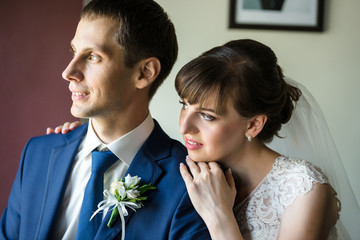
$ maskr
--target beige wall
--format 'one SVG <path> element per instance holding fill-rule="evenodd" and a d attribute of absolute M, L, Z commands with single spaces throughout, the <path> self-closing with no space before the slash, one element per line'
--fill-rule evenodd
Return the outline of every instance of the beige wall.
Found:
<path fill-rule="evenodd" d="M 230 40 L 240 38 L 253 38 L 271 46 L 278 56 L 280 64 L 283 68 L 286 75 L 305 85 L 319 102 L 327 119 L 329 127 L 342 158 L 351 183 L 359 203 L 360 201 L 360 146 L 359 142 L 360 128 L 357 122 L 360 118 L 360 96 L 358 92 L 360 88 L 360 31 L 358 25 L 360 21 L 360 0 L 326 1 L 325 19 L 326 29 L 323 33 L 255 30 L 235 29 L 228 29 L 228 23 L 229 1 L 221 0 L 156 0 L 169 14 L 173 21 L 177 30 L 180 51 L 178 60 L 171 75 L 158 92 L 151 105 L 152 114 L 172 137 L 180 139 L 177 122 L 179 110 L 178 98 L 173 86 L 175 74 L 187 61 L 213 46 L 222 44 Z"/>

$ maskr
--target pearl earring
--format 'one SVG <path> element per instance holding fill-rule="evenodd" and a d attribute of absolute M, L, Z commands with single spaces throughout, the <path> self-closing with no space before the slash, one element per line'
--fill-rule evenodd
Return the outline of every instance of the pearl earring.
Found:
<path fill-rule="evenodd" d="M 248 134 L 247 139 L 250 143 L 252 139 L 251 135 L 250 134 L 249 136 Z"/>

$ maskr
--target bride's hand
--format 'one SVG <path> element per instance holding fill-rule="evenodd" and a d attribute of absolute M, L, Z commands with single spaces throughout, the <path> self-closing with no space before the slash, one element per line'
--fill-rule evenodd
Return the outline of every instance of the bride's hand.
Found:
<path fill-rule="evenodd" d="M 54 129 L 53 129 L 49 127 L 47 128 L 46 133 L 47 135 L 53 133 L 59 134 L 60 133 L 65 134 L 73 130 L 81 125 L 80 121 L 76 121 L 74 122 L 66 122 L 62 125 L 58 126 Z"/>
<path fill-rule="evenodd" d="M 196 163 L 187 157 L 187 163 L 189 167 L 191 175 L 183 163 L 180 167 L 180 171 L 185 183 L 191 200 L 195 208 L 203 219 L 206 218 L 212 218 L 220 214 L 233 214 L 232 211 L 236 194 L 236 189 L 231 170 L 226 170 L 225 175 L 219 165 L 215 162 L 208 162 L 210 163 L 200 162 Z"/>
<path fill-rule="evenodd" d="M 180 168 L 180 172 L 187 188 L 190 199 L 195 209 L 204 221 L 208 228 L 212 239 L 241 240 L 242 238 L 237 222 L 233 213 L 233 209 L 236 193 L 235 183 L 230 169 L 224 173 L 220 167 L 216 162 L 204 163 L 206 162 L 200 162 L 196 163 L 192 160 L 188 158 L 187 161 L 191 174 L 190 174 L 185 165 L 181 163 Z"/>

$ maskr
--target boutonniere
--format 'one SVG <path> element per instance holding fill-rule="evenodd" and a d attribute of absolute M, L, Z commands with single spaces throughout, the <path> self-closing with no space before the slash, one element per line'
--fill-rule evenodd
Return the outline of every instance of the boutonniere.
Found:
<path fill-rule="evenodd" d="M 128 207 L 134 211 L 144 206 L 142 202 L 148 198 L 141 195 L 145 192 L 152 189 L 156 189 L 156 187 L 150 184 L 146 184 L 141 186 L 139 185 L 141 177 L 136 176 L 132 177 L 129 173 L 125 178 L 118 181 L 113 182 L 110 186 L 110 190 L 104 190 L 105 199 L 98 204 L 98 208 L 91 217 L 90 220 L 98 213 L 103 210 L 112 207 L 112 213 L 110 219 L 107 224 L 108 227 L 111 228 L 119 215 L 121 219 L 122 225 L 122 239 L 124 239 L 125 229 L 125 223 L 124 216 L 127 216 L 128 214 L 126 207 Z"/>

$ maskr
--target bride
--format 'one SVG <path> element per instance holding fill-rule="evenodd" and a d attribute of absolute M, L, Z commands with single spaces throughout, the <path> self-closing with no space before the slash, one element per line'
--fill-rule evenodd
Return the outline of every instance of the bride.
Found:
<path fill-rule="evenodd" d="M 307 161 L 284 156 L 266 146 L 278 133 L 282 125 L 288 122 L 291 117 L 295 102 L 299 100 L 302 91 L 285 82 L 281 69 L 277 64 L 277 59 L 271 48 L 252 40 L 237 40 L 212 49 L 186 64 L 177 75 L 175 82 L 176 89 L 183 102 L 179 124 L 189 155 L 187 161 L 191 174 L 183 164 L 179 167 L 194 206 L 207 225 L 213 239 L 338 239 L 335 226 L 341 206 L 336 193 L 321 170 Z M 221 168 L 230 169 L 223 174 Z"/>

